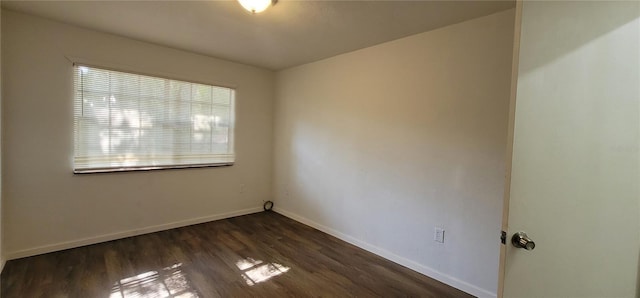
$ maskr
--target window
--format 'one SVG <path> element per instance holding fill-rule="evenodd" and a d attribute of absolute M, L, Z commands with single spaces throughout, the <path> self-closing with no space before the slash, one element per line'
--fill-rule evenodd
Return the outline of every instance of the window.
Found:
<path fill-rule="evenodd" d="M 74 105 L 74 136 L 75 140 L 74 173 L 120 171 L 127 170 L 193 167 L 231 165 L 235 159 L 233 146 L 234 104 L 235 90 L 228 88 L 194 83 L 76 65 L 74 69 L 75 96 Z"/>

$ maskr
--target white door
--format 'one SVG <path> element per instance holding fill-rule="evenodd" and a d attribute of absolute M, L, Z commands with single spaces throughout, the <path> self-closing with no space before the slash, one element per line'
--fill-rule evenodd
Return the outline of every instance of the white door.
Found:
<path fill-rule="evenodd" d="M 501 266 L 503 297 L 639 297 L 640 211 L 640 1 L 615 2 L 573 1 L 526 1 L 518 4 L 516 32 L 520 33 L 519 54 L 516 47 L 517 82 L 512 102 L 513 146 L 507 193 L 504 227 L 507 232 L 507 243 Z M 514 247 L 510 242 L 511 235 L 523 230 L 536 245 L 532 251 Z"/>

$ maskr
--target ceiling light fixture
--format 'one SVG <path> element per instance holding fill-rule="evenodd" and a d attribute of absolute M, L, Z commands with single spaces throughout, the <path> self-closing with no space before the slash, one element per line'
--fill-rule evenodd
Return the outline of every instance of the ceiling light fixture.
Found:
<path fill-rule="evenodd" d="M 270 6 L 276 5 L 277 1 L 278 0 L 238 0 L 238 1 L 242 6 L 244 8 L 250 12 L 254 14 L 259 13 L 265 10 Z"/>

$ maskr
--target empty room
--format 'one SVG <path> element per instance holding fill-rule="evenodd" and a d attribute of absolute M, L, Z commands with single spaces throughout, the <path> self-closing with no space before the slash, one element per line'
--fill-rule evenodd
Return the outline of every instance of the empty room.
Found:
<path fill-rule="evenodd" d="M 0 183 L 0 296 L 5 297 L 603 297 L 638 297 L 640 293 L 640 1 L 300 1 L 288 0 L 162 1 L 1 1 L 0 28 Z"/>

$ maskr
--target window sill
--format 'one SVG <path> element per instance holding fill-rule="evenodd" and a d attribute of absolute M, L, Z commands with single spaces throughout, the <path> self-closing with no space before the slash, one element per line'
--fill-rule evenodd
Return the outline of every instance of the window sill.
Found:
<path fill-rule="evenodd" d="M 230 162 L 226 163 L 206 164 L 181 165 L 159 166 L 130 167 L 112 168 L 102 168 L 80 169 L 74 169 L 73 174 L 83 174 L 106 173 L 124 172 L 145 171 L 167 170 L 176 169 L 203 168 L 214 167 L 226 167 L 234 165 L 234 162 Z"/>

